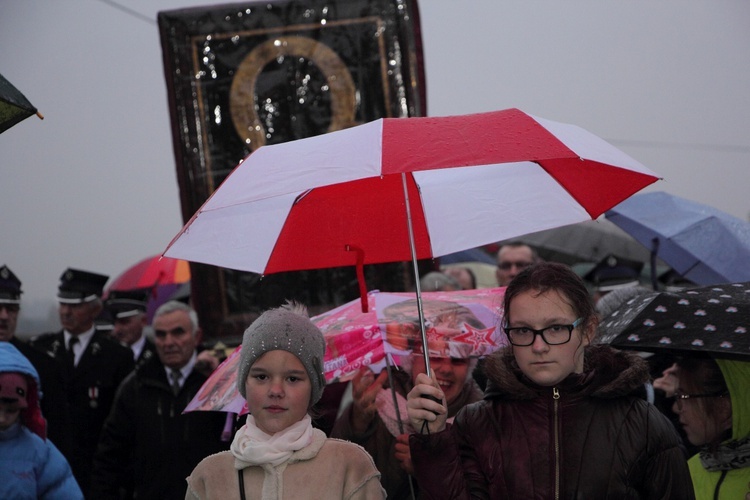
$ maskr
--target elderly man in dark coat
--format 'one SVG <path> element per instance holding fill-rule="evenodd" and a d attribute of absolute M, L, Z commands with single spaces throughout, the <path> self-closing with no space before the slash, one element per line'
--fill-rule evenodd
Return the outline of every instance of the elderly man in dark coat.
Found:
<path fill-rule="evenodd" d="M 181 499 L 185 497 L 186 485 L 185 479 L 204 457 L 229 448 L 229 442 L 220 439 L 228 416 L 224 413 L 198 411 L 182 413 L 208 377 L 196 369 L 197 349 L 202 336 L 195 311 L 184 303 L 172 301 L 164 304 L 155 313 L 153 324 L 157 354 L 138 368 L 123 382 L 102 433 L 94 464 L 91 495 L 95 498 L 119 498 L 125 493 L 136 498 Z"/>

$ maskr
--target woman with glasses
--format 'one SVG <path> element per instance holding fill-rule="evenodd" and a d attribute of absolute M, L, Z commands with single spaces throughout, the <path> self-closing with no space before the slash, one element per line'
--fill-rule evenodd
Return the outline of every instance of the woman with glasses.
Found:
<path fill-rule="evenodd" d="M 539 263 L 519 273 L 507 287 L 504 299 L 504 328 L 511 346 L 486 358 L 487 389 L 483 401 L 466 406 L 451 425 L 446 425 L 444 395 L 437 382 L 421 373 L 407 400 L 411 424 L 420 432 L 411 436 L 410 445 L 415 472 L 425 498 L 600 499 L 690 499 L 694 497 L 688 470 L 673 426 L 658 410 L 635 394 L 648 378 L 648 365 L 633 353 L 615 351 L 606 345 L 591 345 L 597 328 L 597 316 L 585 284 L 568 266 L 555 263 Z M 440 404 L 423 396 L 436 397 Z"/>
<path fill-rule="evenodd" d="M 705 356 L 680 359 L 677 364 L 678 387 L 674 395 L 675 400 L 672 409 L 676 413 L 689 441 L 700 448 L 700 452 L 691 458 L 688 463 L 697 499 L 750 499 L 750 362 L 717 359 Z"/>

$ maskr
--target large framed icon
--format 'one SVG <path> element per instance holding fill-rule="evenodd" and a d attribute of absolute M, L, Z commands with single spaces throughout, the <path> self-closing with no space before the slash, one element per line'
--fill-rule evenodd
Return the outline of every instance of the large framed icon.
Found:
<path fill-rule="evenodd" d="M 281 0 L 194 8 L 160 12 L 158 17 L 170 111 L 175 159 L 183 218 L 186 222 L 244 157 L 263 146 L 317 135 L 385 117 L 426 116 L 426 94 L 417 0 Z M 307 304 L 314 314 L 357 297 L 359 293 L 354 269 L 340 268 L 262 276 L 200 264 L 191 264 L 191 296 L 208 336 L 218 337 L 236 336 L 261 311 L 293 298 Z M 401 291 L 410 284 L 410 276 L 399 263 L 366 267 L 368 287 L 391 291 Z"/>

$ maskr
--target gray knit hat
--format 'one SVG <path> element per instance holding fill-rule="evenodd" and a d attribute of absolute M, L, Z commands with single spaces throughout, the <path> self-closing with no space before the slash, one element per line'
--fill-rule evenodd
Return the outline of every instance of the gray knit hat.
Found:
<path fill-rule="evenodd" d="M 246 399 L 245 384 L 250 368 L 257 359 L 266 352 L 274 350 L 284 350 L 297 356 L 307 371 L 312 386 L 310 407 L 321 398 L 325 384 L 323 361 L 326 346 L 323 334 L 310 320 L 304 307 L 296 304 L 290 304 L 276 309 L 269 310 L 260 315 L 244 332 L 237 383 L 240 394 Z"/>

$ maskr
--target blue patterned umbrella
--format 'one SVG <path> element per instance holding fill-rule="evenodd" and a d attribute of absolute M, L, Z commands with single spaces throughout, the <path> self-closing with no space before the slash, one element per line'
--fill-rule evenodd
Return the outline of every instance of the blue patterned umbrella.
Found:
<path fill-rule="evenodd" d="M 701 351 L 720 357 L 733 357 L 750 358 L 750 282 L 723 284 L 675 292 L 660 292 L 637 297 L 626 302 L 601 321 L 600 332 L 602 340 L 617 348 L 653 352 L 668 350 L 678 352 Z"/>
<path fill-rule="evenodd" d="M 699 285 L 748 281 L 750 277 L 750 223 L 712 207 L 662 192 L 650 192 L 633 196 L 606 212 L 606 218 L 624 230 L 652 252 L 654 256 L 662 259 L 685 278 Z"/>

